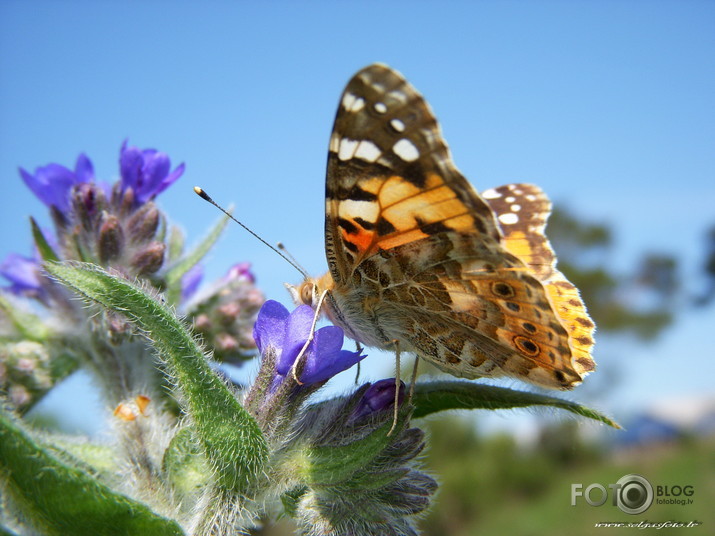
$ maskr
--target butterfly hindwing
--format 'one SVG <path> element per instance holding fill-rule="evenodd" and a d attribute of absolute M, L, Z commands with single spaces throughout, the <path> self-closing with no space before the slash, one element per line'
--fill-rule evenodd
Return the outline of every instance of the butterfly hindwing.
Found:
<path fill-rule="evenodd" d="M 506 249 L 527 264 L 531 271 L 544 285 L 552 310 L 569 334 L 569 342 L 575 370 L 582 374 L 593 370 L 594 366 L 590 353 L 594 344 L 593 337 L 595 326 L 586 313 L 586 309 L 577 289 L 556 267 L 556 256 L 545 234 L 546 221 L 551 211 L 551 204 L 546 195 L 537 186 L 529 184 L 511 184 L 481 192 L 483 196 L 494 212 L 503 236 L 503 243 Z"/>

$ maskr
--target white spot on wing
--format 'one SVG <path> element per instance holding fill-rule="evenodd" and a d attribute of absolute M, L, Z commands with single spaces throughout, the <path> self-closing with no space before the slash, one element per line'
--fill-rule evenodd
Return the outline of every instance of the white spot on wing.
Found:
<path fill-rule="evenodd" d="M 331 136 L 329 146 L 329 150 L 336 153 L 339 151 L 340 143 L 340 138 L 339 134 L 335 133 L 334 132 Z"/>
<path fill-rule="evenodd" d="M 517 223 L 519 219 L 517 215 L 513 213 L 508 213 L 504 214 L 501 214 L 497 217 L 502 224 L 509 225 Z"/>
<path fill-rule="evenodd" d="M 355 153 L 357 146 L 358 142 L 347 138 L 344 138 L 339 141 L 338 159 L 345 161 L 351 159 Z"/>
<path fill-rule="evenodd" d="M 488 199 L 495 199 L 499 198 L 503 195 L 495 189 L 491 187 L 491 189 L 484 190 L 481 194 L 483 198 Z"/>
<path fill-rule="evenodd" d="M 505 201 L 508 203 L 512 203 L 517 199 L 513 196 L 509 196 L 505 198 Z"/>
<path fill-rule="evenodd" d="M 354 156 L 363 160 L 370 162 L 374 162 L 380 157 L 382 153 L 376 145 L 372 141 L 364 140 L 360 141 L 355 152 Z"/>
<path fill-rule="evenodd" d="M 390 122 L 391 126 L 398 132 L 402 132 L 405 130 L 405 126 L 404 122 L 399 119 L 395 118 L 393 118 Z"/>
<path fill-rule="evenodd" d="M 398 157 L 407 162 L 411 162 L 417 160 L 419 157 L 419 151 L 417 148 L 410 140 L 403 138 L 396 142 L 393 146 L 393 150 Z"/>
<path fill-rule="evenodd" d="M 355 94 L 349 93 L 345 93 L 343 97 L 342 104 L 345 109 L 348 110 L 350 109 L 356 98 Z"/>
<path fill-rule="evenodd" d="M 401 103 L 404 104 L 406 103 L 408 99 L 407 95 L 403 92 L 401 91 L 396 90 L 389 92 L 387 95 L 388 98 L 392 98 Z"/>
<path fill-rule="evenodd" d="M 373 223 L 377 221 L 379 214 L 379 206 L 377 203 L 366 201 L 359 201 L 347 199 L 339 203 L 338 216 L 348 219 L 352 219 L 358 216 L 364 220 Z"/>
<path fill-rule="evenodd" d="M 357 112 L 363 108 L 365 103 L 364 99 L 360 97 L 356 97 L 353 93 L 345 93 L 342 103 L 345 109 L 350 112 Z"/>
<path fill-rule="evenodd" d="M 521 210 L 521 206 L 517 204 L 514 204 L 510 207 L 513 212 L 518 212 Z"/>
<path fill-rule="evenodd" d="M 384 103 L 380 102 L 378 102 L 374 104 L 374 109 L 379 113 L 383 114 L 387 112 L 387 107 Z"/>

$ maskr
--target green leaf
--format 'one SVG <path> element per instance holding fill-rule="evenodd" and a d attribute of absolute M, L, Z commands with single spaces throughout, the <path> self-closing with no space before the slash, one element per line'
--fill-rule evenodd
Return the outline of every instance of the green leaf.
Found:
<path fill-rule="evenodd" d="M 112 276 L 97 266 L 79 263 L 47 263 L 46 268 L 52 275 L 87 298 L 115 311 L 122 313 L 146 333 L 155 348 L 167 363 L 173 382 L 182 393 L 181 402 L 187 414 L 192 418 L 195 432 L 222 487 L 237 490 L 244 489 L 258 477 L 268 457 L 268 448 L 264 437 L 256 421 L 243 407 L 224 383 L 210 367 L 196 341 L 171 309 L 143 290 L 125 280 Z"/>
<path fill-rule="evenodd" d="M 104 475 L 114 475 L 120 473 L 119 461 L 115 451 L 107 445 L 96 444 L 85 440 L 79 440 L 62 435 L 45 437 L 44 445 L 59 458 L 78 469 L 87 469 L 94 473 L 100 473 Z"/>
<path fill-rule="evenodd" d="M 64 463 L 47 449 L 35 441 L 8 415 L 0 410 L 0 473 L 14 505 L 36 524 L 36 528 L 44 534 L 72 534 L 113 535 L 117 534 L 182 535 L 183 531 L 175 521 L 157 515 L 145 505 L 113 491 L 88 474 Z"/>
<path fill-rule="evenodd" d="M 206 255 L 221 235 L 229 220 L 229 216 L 224 216 L 216 223 L 209 233 L 208 236 L 182 258 L 172 265 L 167 271 L 165 275 L 166 284 L 168 288 L 177 287 L 180 283 L 181 278 L 196 264 Z"/>
<path fill-rule="evenodd" d="M 280 499 L 284 509 L 284 513 L 281 515 L 287 515 L 294 518 L 297 514 L 299 502 L 301 498 L 307 491 L 307 487 L 303 486 L 299 486 L 288 491 L 281 495 Z"/>
<path fill-rule="evenodd" d="M 184 246 L 184 235 L 181 229 L 177 226 L 170 226 L 167 244 L 168 248 L 167 253 L 167 259 L 169 263 L 175 262 L 182 254 Z"/>
<path fill-rule="evenodd" d="M 182 496 L 198 493 L 208 485 L 211 472 L 204 455 L 190 427 L 186 427 L 179 430 L 172 439 L 164 453 L 162 468 L 167 475 L 175 491 Z"/>
<path fill-rule="evenodd" d="M 0 310 L 5 314 L 22 337 L 24 339 L 40 342 L 47 340 L 49 336 L 49 331 L 41 319 L 41 318 L 31 313 L 21 310 L 15 306 L 0 293 Z"/>
<path fill-rule="evenodd" d="M 53 249 L 49 244 L 39 226 L 33 217 L 30 217 L 30 219 L 32 230 L 33 238 L 43 260 L 48 261 L 57 261 L 59 258 Z"/>
<path fill-rule="evenodd" d="M 390 444 L 395 442 L 408 422 L 408 411 L 404 405 L 400 410 L 398 424 L 392 434 L 387 435 L 393 425 L 391 416 L 386 422 L 364 437 L 350 442 L 344 445 L 313 446 L 306 449 L 302 468 L 312 487 L 321 486 L 350 486 L 354 475 L 360 475 L 362 470 L 369 464 Z M 401 474 L 396 476 L 392 475 L 392 480 L 398 479 Z"/>
<path fill-rule="evenodd" d="M 596 420 L 617 429 L 622 428 L 616 422 L 594 410 L 567 400 L 535 393 L 519 391 L 500 387 L 470 382 L 441 381 L 416 384 L 413 402 L 416 408 L 412 417 L 417 418 L 437 412 L 452 409 L 486 409 L 490 410 L 505 409 L 534 406 L 550 406 L 569 411 L 580 416 Z"/>

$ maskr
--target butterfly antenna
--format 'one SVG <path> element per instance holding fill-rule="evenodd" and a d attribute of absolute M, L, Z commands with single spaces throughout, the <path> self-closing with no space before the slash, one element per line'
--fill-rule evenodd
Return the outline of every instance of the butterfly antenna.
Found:
<path fill-rule="evenodd" d="M 276 247 L 282 252 L 291 260 L 294 265 L 300 268 L 303 273 L 307 273 L 307 272 L 303 267 L 296 259 L 287 249 L 285 245 L 281 242 L 277 242 Z"/>
<path fill-rule="evenodd" d="M 299 271 L 304 278 L 308 277 L 307 272 L 294 260 L 277 249 L 241 222 L 211 198 L 202 188 L 195 186 L 194 191 L 197 195 L 217 208 L 232 220 L 239 225 L 262 243 L 275 252 L 297 270 Z"/>

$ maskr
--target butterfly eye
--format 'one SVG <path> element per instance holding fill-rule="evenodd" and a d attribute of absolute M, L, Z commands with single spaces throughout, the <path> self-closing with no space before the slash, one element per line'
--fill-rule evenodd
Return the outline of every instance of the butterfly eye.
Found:
<path fill-rule="evenodd" d="M 312 307 L 313 301 L 313 296 L 314 284 L 307 282 L 301 285 L 300 294 L 300 298 L 304 304 L 311 305 Z"/>

